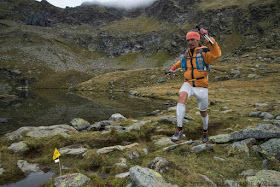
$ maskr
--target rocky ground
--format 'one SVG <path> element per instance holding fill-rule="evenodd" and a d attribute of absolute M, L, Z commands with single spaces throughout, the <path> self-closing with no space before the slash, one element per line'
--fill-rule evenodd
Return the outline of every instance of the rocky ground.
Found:
<path fill-rule="evenodd" d="M 209 105 L 210 124 L 209 125 L 210 141 L 205 144 L 201 142 L 201 123 L 195 100 L 191 99 L 187 102 L 184 128 L 185 136 L 180 144 L 175 144 L 170 141 L 176 122 L 176 108 L 172 107 L 165 111 L 155 111 L 148 116 L 137 119 L 128 119 L 120 114 L 113 114 L 110 119 L 92 124 L 83 119 L 74 119 L 68 124 L 43 127 L 23 127 L 1 138 L 1 184 L 21 179 L 31 172 L 42 171 L 52 171 L 56 173 L 53 177 L 45 186 L 61 186 L 65 185 L 90 186 L 145 186 L 149 184 L 156 186 L 266 186 L 279 186 L 280 176 L 280 153 L 279 140 L 280 136 L 279 89 L 279 54 L 272 50 L 262 50 L 261 53 L 250 53 L 237 57 L 224 57 L 213 65 L 210 76 Z M 164 75 L 164 69 L 140 69 L 138 70 L 117 72 L 97 77 L 79 85 L 75 89 L 95 90 L 113 92 L 126 92 L 134 97 L 150 97 L 176 103 L 178 91 L 182 82 L 182 72 L 178 71 L 177 75 L 169 76 Z M 52 155 L 56 147 L 61 154 L 62 176 L 59 175 L 58 165 L 52 161 Z M 88 98 L 89 92 L 78 92 L 81 96 Z M 131 81 L 135 81 L 138 86 L 129 82 L 125 77 L 130 77 Z M 95 87 L 98 81 L 99 86 Z"/>

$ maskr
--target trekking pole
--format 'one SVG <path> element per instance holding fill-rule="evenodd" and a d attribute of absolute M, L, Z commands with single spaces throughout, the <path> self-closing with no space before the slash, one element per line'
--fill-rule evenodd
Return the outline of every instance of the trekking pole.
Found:
<path fill-rule="evenodd" d="M 204 38 L 212 45 L 214 45 L 214 42 L 205 34 L 203 34 Z M 196 26 L 196 27 L 198 30 L 199 32 L 200 30 L 200 26 Z"/>

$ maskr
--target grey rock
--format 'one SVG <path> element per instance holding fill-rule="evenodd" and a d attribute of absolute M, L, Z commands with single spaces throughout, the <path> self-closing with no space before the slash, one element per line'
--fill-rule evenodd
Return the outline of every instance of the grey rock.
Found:
<path fill-rule="evenodd" d="M 140 154 L 136 151 L 130 151 L 126 152 L 126 153 L 130 160 L 134 160 L 140 157 Z"/>
<path fill-rule="evenodd" d="M 205 175 L 199 174 L 197 174 L 204 178 L 204 180 L 210 183 L 215 187 L 217 187 L 217 185 L 210 179 Z"/>
<path fill-rule="evenodd" d="M 129 176 L 131 174 L 128 172 L 124 173 L 122 173 L 115 176 L 117 178 L 125 178 Z"/>
<path fill-rule="evenodd" d="M 280 155 L 280 139 L 274 138 L 275 139 L 271 139 L 260 145 L 261 150 L 260 153 L 264 155 L 267 159 L 274 160 L 276 160 L 276 157 L 279 153 Z"/>
<path fill-rule="evenodd" d="M 263 107 L 268 105 L 268 103 L 255 103 L 255 106 L 258 107 Z"/>
<path fill-rule="evenodd" d="M 170 123 L 176 125 L 177 124 L 177 120 L 176 116 L 167 116 L 160 118 L 158 121 L 158 123 Z M 184 119 L 183 122 L 183 124 L 189 125 L 190 123 L 188 120 Z"/>
<path fill-rule="evenodd" d="M 231 137 L 230 134 L 222 134 L 218 135 L 209 137 L 209 140 L 214 143 L 226 143 L 231 141 Z"/>
<path fill-rule="evenodd" d="M 167 94 L 166 95 L 174 96 L 173 95 L 175 94 L 173 92 L 169 91 L 165 93 Z"/>
<path fill-rule="evenodd" d="M 103 121 L 97 122 L 89 126 L 87 130 L 92 131 L 101 131 L 105 130 L 106 127 L 112 125 L 112 121 L 107 120 Z"/>
<path fill-rule="evenodd" d="M 159 146 L 163 146 L 173 144 L 175 143 L 171 141 L 170 137 L 162 137 L 158 140 L 156 140 L 154 144 Z"/>
<path fill-rule="evenodd" d="M 4 174 L 3 173 L 6 171 L 2 168 L 0 168 L 0 176 Z"/>
<path fill-rule="evenodd" d="M 109 119 L 111 121 L 116 122 L 122 120 L 126 120 L 127 118 L 122 115 L 118 113 L 112 115 L 111 116 Z"/>
<path fill-rule="evenodd" d="M 166 80 L 162 78 L 159 78 L 157 82 L 157 83 L 161 84 L 159 83 L 162 83 L 166 82 Z"/>
<path fill-rule="evenodd" d="M 75 129 L 79 131 L 84 130 L 86 130 L 88 127 L 89 129 L 90 123 L 81 118 L 76 118 L 74 119 L 70 122 L 70 124 L 71 126 L 75 128 Z"/>
<path fill-rule="evenodd" d="M 108 131 L 115 130 L 119 132 L 123 132 L 127 129 L 125 127 L 119 126 L 106 126 L 105 129 L 105 131 Z"/>
<path fill-rule="evenodd" d="M 263 168 L 268 170 L 270 168 L 269 163 L 270 162 L 266 159 L 264 160 L 263 161 L 262 168 L 263 166 Z"/>
<path fill-rule="evenodd" d="M 128 167 L 126 163 L 126 159 L 124 158 L 120 158 L 121 162 L 120 163 L 116 163 L 115 166 L 127 168 Z"/>
<path fill-rule="evenodd" d="M 251 176 L 255 176 L 256 172 L 252 169 L 248 169 L 250 170 L 243 171 L 240 175 L 239 173 L 240 176 L 246 176 L 244 177 Z"/>
<path fill-rule="evenodd" d="M 157 172 L 162 173 L 166 172 L 169 168 L 168 166 L 169 162 L 165 159 L 160 157 L 156 157 L 148 166 L 148 168 L 155 170 Z"/>
<path fill-rule="evenodd" d="M 246 77 L 250 78 L 255 79 L 253 78 L 257 78 L 260 77 L 256 74 L 250 74 Z"/>
<path fill-rule="evenodd" d="M 225 159 L 218 157 L 214 156 L 213 159 L 216 161 L 227 161 Z"/>
<path fill-rule="evenodd" d="M 226 180 L 225 183 L 227 186 L 232 187 L 243 187 L 240 185 L 239 184 L 237 181 L 230 180 Z"/>
<path fill-rule="evenodd" d="M 196 141 L 190 140 L 188 141 L 177 144 L 169 146 L 164 148 L 163 151 L 170 151 L 175 149 L 180 146 L 186 145 L 190 145 L 196 143 L 197 144 L 201 144 L 202 142 L 203 141 L 194 140 Z"/>
<path fill-rule="evenodd" d="M 125 149 L 131 148 L 139 145 L 138 143 L 135 143 L 125 146 L 118 145 L 114 146 L 106 147 L 99 149 L 96 151 L 98 154 L 105 154 L 111 152 L 115 150 L 119 150 L 123 151 Z"/>
<path fill-rule="evenodd" d="M 177 106 L 176 108 L 176 106 L 172 107 L 170 107 L 169 106 L 168 111 L 176 111 Z"/>
<path fill-rule="evenodd" d="M 255 176 L 250 176 L 246 178 L 246 182 L 251 185 L 248 186 L 258 186 L 260 184 L 264 186 L 280 186 L 280 172 L 271 170 L 262 170 L 258 172 L 257 172 Z"/>
<path fill-rule="evenodd" d="M 23 138 L 23 132 L 27 132 L 26 135 L 27 137 L 36 138 L 34 139 L 45 137 L 52 137 L 57 135 L 61 135 L 65 137 L 69 137 L 68 133 L 71 131 L 75 131 L 77 130 L 68 125 L 52 125 L 54 126 L 49 126 L 31 127 L 22 127 L 15 131 L 14 132 L 5 134 L 5 138 L 9 140 L 17 140 Z"/>
<path fill-rule="evenodd" d="M 60 154 L 63 155 L 78 155 L 83 154 L 87 152 L 87 149 L 85 148 L 81 145 L 72 145 L 70 146 L 64 147 L 60 149 L 59 150 Z"/>
<path fill-rule="evenodd" d="M 274 119 L 274 116 L 271 114 L 266 112 L 262 112 L 260 116 L 261 118 L 266 119 Z"/>
<path fill-rule="evenodd" d="M 278 127 L 280 127 L 280 120 L 271 120 L 270 122 L 274 125 Z M 279 117 L 279 116 L 278 115 L 278 117 Z"/>
<path fill-rule="evenodd" d="M 250 150 L 256 153 L 260 152 L 261 150 L 261 148 L 257 145 L 255 145 L 251 147 Z"/>
<path fill-rule="evenodd" d="M 251 112 L 249 113 L 249 117 L 260 117 L 261 113 L 260 111 L 256 112 Z"/>
<path fill-rule="evenodd" d="M 31 164 L 24 160 L 18 160 L 17 165 L 22 172 L 26 174 L 30 174 L 32 172 L 36 172 L 40 171 L 39 164 Z"/>
<path fill-rule="evenodd" d="M 249 139 L 245 139 L 244 142 L 245 142 L 247 146 L 254 146 L 252 145 L 256 144 L 256 139 L 254 138 L 247 138 Z"/>
<path fill-rule="evenodd" d="M 147 114 L 147 116 L 156 116 L 160 114 L 162 112 L 160 110 L 156 110 L 152 112 Z"/>
<path fill-rule="evenodd" d="M 82 174 L 78 173 L 72 173 L 74 174 L 69 174 L 57 177 L 54 180 L 54 185 L 57 187 L 73 187 L 71 186 L 79 187 L 84 185 L 90 181 L 90 178 Z"/>
<path fill-rule="evenodd" d="M 29 150 L 29 147 L 22 141 L 20 142 L 11 144 L 8 148 L 10 150 L 14 152 L 15 153 L 21 153 Z"/>
<path fill-rule="evenodd" d="M 130 176 L 130 180 L 132 184 L 132 186 L 143 187 L 153 186 L 158 187 L 173 187 L 175 186 L 168 183 L 166 183 L 161 174 L 153 170 L 148 168 L 144 168 L 139 166 L 135 166 L 129 169 Z"/>
<path fill-rule="evenodd" d="M 191 148 L 191 152 L 195 153 L 199 153 L 207 150 L 213 150 L 214 146 L 213 144 L 209 144 L 203 143 L 205 144 L 198 145 Z"/>
<path fill-rule="evenodd" d="M 235 154 L 235 153 L 239 154 L 237 153 L 245 153 L 249 158 L 249 148 L 248 148 L 246 143 L 243 139 L 243 141 L 237 142 L 235 142 L 227 147 L 226 149 L 230 151 L 230 152 Z"/>
<path fill-rule="evenodd" d="M 148 150 L 145 148 L 143 148 L 143 153 L 144 151 L 145 155 L 148 155 Z"/>

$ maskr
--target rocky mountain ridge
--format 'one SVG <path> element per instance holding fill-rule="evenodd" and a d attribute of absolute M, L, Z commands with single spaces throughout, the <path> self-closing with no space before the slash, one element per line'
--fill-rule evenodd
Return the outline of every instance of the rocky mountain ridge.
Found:
<path fill-rule="evenodd" d="M 158 0 L 147 8 L 126 10 L 96 6 L 83 6 L 61 9 L 53 6 L 46 1 L 39 2 L 32 0 L 1 0 L 0 17 L 1 58 L 1 67 L 9 71 L 21 71 L 25 79 L 29 78 L 38 80 L 33 84 L 37 87 L 67 88 L 98 74 L 119 69 L 151 68 L 156 67 L 169 67 L 186 47 L 185 36 L 187 31 L 199 25 L 209 30 L 210 35 L 214 36 L 221 48 L 224 56 L 237 56 L 246 52 L 260 50 L 264 48 L 276 49 L 279 44 L 279 3 L 274 0 L 263 1 L 257 0 L 241 3 L 237 2 L 209 1 Z M 74 82 L 67 77 L 74 77 Z M 46 80 L 47 77 L 55 81 Z"/>

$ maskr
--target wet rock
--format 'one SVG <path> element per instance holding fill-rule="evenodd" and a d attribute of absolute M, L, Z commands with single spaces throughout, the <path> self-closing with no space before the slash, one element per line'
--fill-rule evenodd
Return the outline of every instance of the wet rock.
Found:
<path fill-rule="evenodd" d="M 241 153 L 245 153 L 249 158 L 249 147 L 248 149 L 247 145 L 244 140 L 243 141 L 232 143 L 234 144 L 229 145 L 226 149 L 230 151 L 229 152 L 234 154 L 238 153 L 236 154 Z"/>
<path fill-rule="evenodd" d="M 260 117 L 264 119 L 274 119 L 274 116 L 272 114 L 265 112 L 264 112 L 260 114 Z"/>
<path fill-rule="evenodd" d="M 156 157 L 148 166 L 148 168 L 155 170 L 156 172 L 163 173 L 169 169 L 168 164 L 170 163 L 165 159 L 160 157 Z"/>
<path fill-rule="evenodd" d="M 127 118 L 122 115 L 118 113 L 114 114 L 109 118 L 109 120 L 114 122 L 122 120 L 126 120 Z"/>
<path fill-rule="evenodd" d="M 90 178 L 82 174 L 78 173 L 72 173 L 74 174 L 69 174 L 57 177 L 54 180 L 54 185 L 57 187 L 73 187 L 71 186 L 79 187 L 84 185 L 90 181 Z"/>
<path fill-rule="evenodd" d="M 177 120 L 176 116 L 167 116 L 160 118 L 158 121 L 158 123 L 170 123 L 176 125 L 177 124 Z M 190 123 L 188 120 L 184 119 L 183 122 L 183 124 L 189 125 Z"/>
<path fill-rule="evenodd" d="M 132 184 L 130 185 L 140 187 L 152 186 L 156 186 L 161 187 L 159 186 L 169 187 L 173 187 L 175 186 L 168 183 L 166 183 L 161 174 L 151 169 L 147 168 L 143 168 L 139 166 L 135 166 L 129 169 L 130 176 L 130 180 Z"/>
<path fill-rule="evenodd" d="M 163 146 L 173 144 L 175 143 L 171 141 L 170 137 L 164 137 L 160 138 L 160 139 L 155 141 L 154 144 L 159 146 Z"/>
<path fill-rule="evenodd" d="M 126 153 L 130 160 L 134 160 L 140 157 L 140 154 L 136 151 L 128 151 L 130 152 L 126 152 Z"/>
<path fill-rule="evenodd" d="M 262 170 L 258 172 L 257 172 L 255 176 L 250 176 L 246 178 L 247 183 L 251 185 L 249 186 L 260 186 L 258 185 L 267 186 L 280 186 L 280 172 L 271 170 Z"/>
<path fill-rule="evenodd" d="M 256 173 L 255 172 L 253 169 L 249 169 L 249 170 L 244 171 L 240 174 L 238 175 L 242 176 L 246 176 L 244 177 L 251 176 L 255 176 Z"/>
<path fill-rule="evenodd" d="M 9 118 L 0 118 L 0 123 L 7 123 L 11 120 L 13 119 Z"/>
<path fill-rule="evenodd" d="M 27 137 L 36 138 L 34 139 L 45 137 L 52 137 L 57 135 L 61 135 L 65 137 L 69 137 L 68 133 L 71 131 L 75 131 L 77 130 L 68 125 L 52 125 L 54 126 L 49 126 L 31 127 L 22 127 L 15 131 L 14 132 L 5 134 L 5 138 L 9 140 L 17 140 L 23 138 L 23 132 L 28 132 L 25 134 Z"/>
<path fill-rule="evenodd" d="M 214 145 L 213 144 L 209 144 L 203 143 L 205 144 L 198 145 L 191 148 L 191 152 L 195 153 L 199 153 L 207 150 L 213 150 Z"/>
<path fill-rule="evenodd" d="M 14 152 L 15 153 L 22 153 L 29 150 L 29 147 L 22 141 L 20 142 L 11 144 L 8 148 L 10 150 Z"/>
<path fill-rule="evenodd" d="M 97 150 L 97 153 L 100 154 L 105 154 L 111 152 L 115 150 L 119 150 L 123 151 L 125 149 L 131 148 L 139 145 L 138 143 L 135 143 L 125 146 L 118 145 L 116 146 L 105 147 Z"/>
<path fill-rule="evenodd" d="M 97 122 L 89 126 L 87 130 L 92 131 L 101 131 L 105 130 L 106 127 L 112 125 L 112 121 L 107 120 L 103 121 Z"/>
<path fill-rule="evenodd" d="M 22 172 L 26 174 L 26 175 L 31 173 L 32 172 L 36 172 L 40 171 L 39 164 L 31 164 L 24 160 L 18 160 L 17 165 Z"/>
<path fill-rule="evenodd" d="M 85 148 L 81 145 L 72 145 L 70 146 L 64 147 L 60 149 L 59 150 L 60 154 L 63 155 L 78 155 L 83 154 L 87 152 L 87 149 Z"/>
<path fill-rule="evenodd" d="M 75 128 L 75 129 L 79 131 L 86 130 L 88 127 L 89 129 L 90 123 L 81 118 L 76 118 L 74 119 L 70 122 L 70 124 L 71 126 Z"/>
<path fill-rule="evenodd" d="M 271 139 L 264 143 L 260 145 L 261 150 L 260 153 L 264 155 L 267 159 L 274 160 L 276 160 L 276 157 L 279 153 L 280 155 L 280 139 L 274 138 L 275 139 Z"/>

